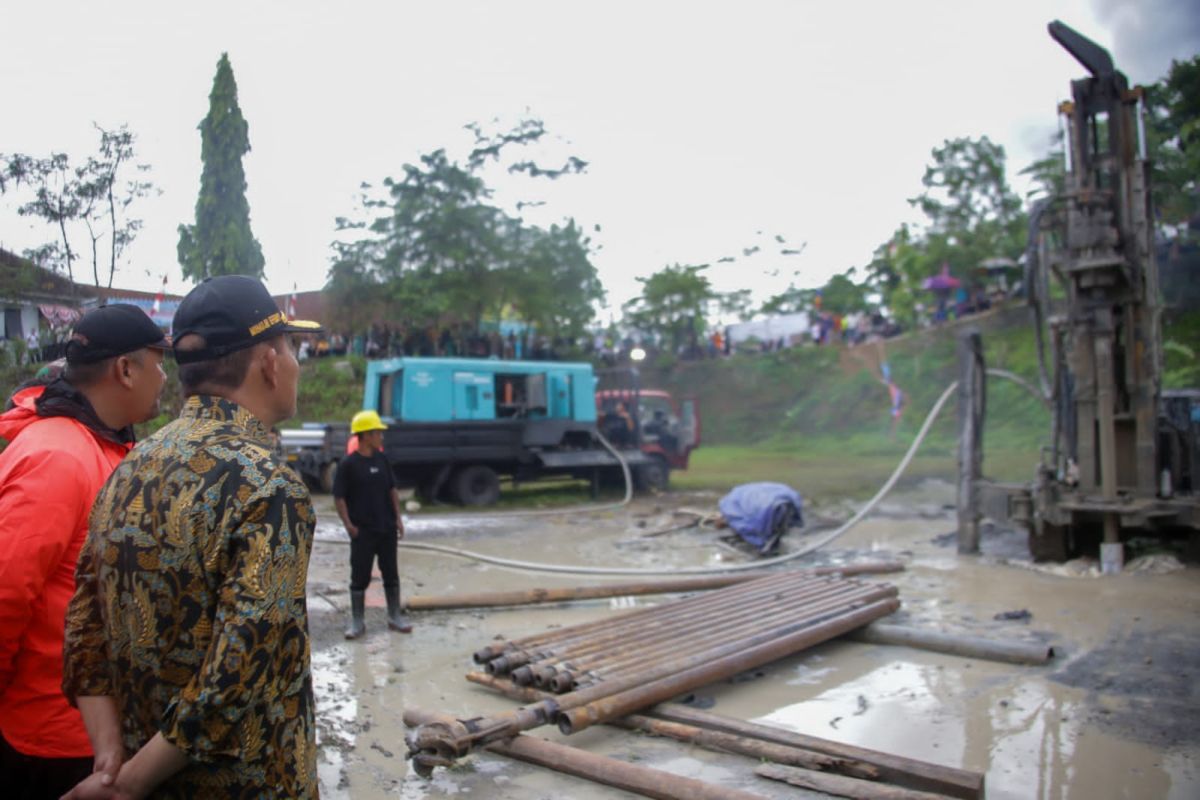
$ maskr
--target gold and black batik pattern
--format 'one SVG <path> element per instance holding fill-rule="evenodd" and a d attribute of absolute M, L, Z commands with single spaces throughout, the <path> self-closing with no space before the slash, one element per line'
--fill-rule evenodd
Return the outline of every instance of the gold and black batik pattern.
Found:
<path fill-rule="evenodd" d="M 68 696 L 109 695 L 117 698 L 128 756 L 159 732 L 189 756 L 192 764 L 164 783 L 156 797 L 316 797 L 315 742 L 305 584 L 315 517 L 307 488 L 293 471 L 274 456 L 268 429 L 244 408 L 224 398 L 192 396 L 177 419 L 138 446 L 118 467 L 98 496 L 77 570 L 77 588 L 68 610 L 63 687 Z"/>

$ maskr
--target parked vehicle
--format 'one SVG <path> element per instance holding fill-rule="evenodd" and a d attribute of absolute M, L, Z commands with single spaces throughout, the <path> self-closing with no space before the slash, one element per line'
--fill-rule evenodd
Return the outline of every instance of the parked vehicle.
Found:
<path fill-rule="evenodd" d="M 369 362 L 365 381 L 363 408 L 378 411 L 389 426 L 383 446 L 400 486 L 414 488 L 423 500 L 448 500 L 467 505 L 489 505 L 499 499 L 501 478 L 516 484 L 554 475 L 590 480 L 594 488 L 604 481 L 619 480 L 623 473 L 614 451 L 619 452 L 640 488 L 665 489 L 671 469 L 686 469 L 690 452 L 699 444 L 699 423 L 693 400 L 677 405 L 667 392 L 632 388 L 597 390 L 597 376 L 589 363 L 405 357 Z M 329 492 L 338 463 L 352 445 L 348 422 L 310 424 L 283 432 L 283 444 L 289 460 L 312 486 Z M 632 424 L 622 422 L 628 434 L 610 443 L 604 431 L 615 431 L 610 419 L 618 402 L 626 403 Z"/>

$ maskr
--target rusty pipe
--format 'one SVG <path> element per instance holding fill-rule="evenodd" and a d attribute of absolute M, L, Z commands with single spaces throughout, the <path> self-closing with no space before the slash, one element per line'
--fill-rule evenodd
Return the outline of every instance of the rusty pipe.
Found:
<path fill-rule="evenodd" d="M 764 569 L 758 572 L 750 572 L 624 583 L 569 587 L 538 588 L 497 592 L 481 592 L 436 596 L 415 595 L 405 598 L 405 607 L 411 611 L 445 610 L 524 605 L 573 601 L 625 596 L 637 596 L 711 590 L 748 582 L 780 573 Z M 867 562 L 839 567 L 822 567 L 803 570 L 805 574 L 850 576 L 902 571 L 905 567 L 899 562 Z"/>
<path fill-rule="evenodd" d="M 704 602 L 696 602 L 692 599 L 678 601 L 658 608 L 659 614 L 641 616 L 630 625 L 624 624 L 629 618 L 614 617 L 606 630 L 597 631 L 590 625 L 565 629 L 556 632 L 557 638 L 546 641 L 534 647 L 514 651 L 487 662 L 495 666 L 486 668 L 491 674 L 502 674 L 515 667 L 556 657 L 561 658 L 587 650 L 593 651 L 604 649 L 614 642 L 626 643 L 655 631 L 677 626 L 688 621 L 709 621 L 713 608 L 719 608 L 723 603 L 706 602 L 715 595 L 707 595 Z M 774 583 L 763 583 L 754 591 L 735 598 L 722 598 L 722 602 L 737 600 L 743 616 L 755 614 L 753 602 L 776 595 L 781 596 L 786 593 L 811 593 L 845 585 L 845 581 L 833 579 L 817 579 L 804 582 L 787 590 L 778 588 Z"/>
<path fill-rule="evenodd" d="M 664 771 L 620 761 L 572 747 L 521 734 L 506 741 L 496 741 L 485 745 L 490 752 L 552 769 L 599 783 L 661 800 L 764 800 L 763 796 L 728 787 L 715 785 Z M 436 726 L 447 724 L 449 717 L 416 709 L 406 709 L 404 717 L 407 724 Z"/>
<path fill-rule="evenodd" d="M 740 596 L 742 592 L 754 592 L 766 582 L 785 581 L 792 579 L 812 578 L 809 574 L 796 572 L 780 572 L 780 573 L 715 591 L 689 600 L 702 601 L 705 605 Z M 510 648 L 526 648 L 554 638 L 558 632 L 552 631 L 533 635 L 514 640 L 489 645 L 475 652 L 474 660 L 478 663 L 482 664 L 502 654 Z M 596 632 L 659 612 L 673 604 L 667 604 L 638 609 L 615 617 L 611 617 L 571 627 L 580 632 Z"/>
<path fill-rule="evenodd" d="M 823 604 L 841 597 L 855 596 L 865 591 L 874 591 L 878 585 L 868 584 L 835 584 L 810 587 L 791 593 L 777 593 L 770 598 L 770 603 L 743 609 L 714 618 L 713 614 L 681 620 L 655 629 L 629 634 L 618 640 L 615 646 L 600 648 L 580 648 L 569 653 L 561 662 L 579 665 L 609 659 L 616 655 L 642 652 L 648 646 L 667 637 L 678 637 L 695 633 L 707 635 L 716 631 L 748 624 L 757 625 L 799 606 Z"/>
<path fill-rule="evenodd" d="M 739 650 L 707 659 L 707 663 L 694 664 L 695 658 L 682 660 L 679 670 L 671 669 L 666 677 L 637 682 L 641 685 L 616 693 L 607 693 L 602 698 L 583 703 L 572 702 L 567 708 L 561 705 L 556 717 L 557 726 L 565 734 L 575 733 L 597 723 L 612 719 L 722 678 L 750 669 L 842 634 L 894 612 L 900 605 L 896 598 L 876 601 L 853 612 L 750 647 L 744 647 L 739 643 Z M 573 694 L 586 695 L 589 690 Z"/>
<path fill-rule="evenodd" d="M 645 715 L 711 731 L 731 734 L 743 739 L 781 745 L 789 749 L 826 754 L 849 762 L 867 764 L 878 773 L 880 779 L 899 786 L 969 800 L 980 800 L 984 792 L 984 774 L 949 767 L 756 723 L 749 722 L 690 707 L 664 703 L 644 710 Z M 546 699 L 551 696 L 534 689 L 516 686 L 510 681 L 475 671 L 465 675 L 467 680 L 523 703 L 531 703 Z M 625 720 L 636 719 L 644 715 L 630 715 L 605 724 L 618 724 Z"/>
<path fill-rule="evenodd" d="M 861 605 L 895 595 L 895 590 L 883 587 L 864 590 L 855 594 L 832 597 L 819 603 L 806 603 L 781 609 L 750 626 L 726 626 L 692 639 L 684 640 L 670 650 L 670 655 L 676 658 L 697 652 L 701 652 L 730 640 L 730 633 L 736 633 L 735 640 L 749 640 L 759 634 L 801 624 L 814 624 L 825 618 L 839 614 Z M 659 652 L 636 654 L 609 662 L 604 662 L 591 666 L 585 674 L 589 678 L 596 681 L 608 679 L 618 675 L 642 669 L 663 657 Z M 559 686 L 567 685 L 566 680 L 578 680 L 580 674 L 562 670 L 555 677 Z"/>

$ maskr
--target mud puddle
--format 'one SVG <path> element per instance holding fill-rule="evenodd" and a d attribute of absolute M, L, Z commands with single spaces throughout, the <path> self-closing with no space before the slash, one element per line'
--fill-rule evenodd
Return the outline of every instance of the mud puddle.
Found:
<path fill-rule="evenodd" d="M 1047 667 L 1017 667 L 898 648 L 836 641 L 695 693 L 692 701 L 721 713 L 938 763 L 986 772 L 990 798 L 1200 797 L 1200 728 L 1195 677 L 1200 665 L 1200 570 L 1192 568 L 1165 575 L 1130 574 L 1094 579 L 1027 570 L 1020 535 L 996 530 L 986 535 L 982 558 L 960 559 L 944 536 L 954 528 L 951 485 L 927 482 L 890 500 L 884 516 L 871 518 L 815 556 L 817 561 L 893 556 L 908 563 L 907 572 L 878 578 L 899 585 L 903 607 L 896 621 L 978 634 L 1050 642 L 1061 655 Z M 414 634 L 391 634 L 384 627 L 382 590 L 376 577 L 368 593 L 368 636 L 354 643 L 342 640 L 349 554 L 328 497 L 317 497 L 320 526 L 310 568 L 310 612 L 323 796 L 333 798 L 561 797 L 593 798 L 631 795 L 481 752 L 426 781 L 412 774 L 404 758 L 402 711 L 408 705 L 470 717 L 510 708 L 515 704 L 464 681 L 472 652 L 499 634 L 514 637 L 602 617 L 622 609 L 660 602 L 659 597 L 619 598 L 567 605 L 414 615 Z M 716 496 L 670 495 L 619 510 L 531 517 L 445 518 L 415 516 L 407 525 L 411 539 L 529 561 L 664 568 L 741 563 L 750 557 L 720 541 L 721 532 L 696 527 L 646 539 L 644 533 L 669 523 L 673 507 L 715 508 Z M 751 761 L 601 726 L 568 738 L 547 727 L 533 733 L 613 757 L 774 797 L 806 796 L 804 792 L 753 777 Z M 601 580 L 593 577 L 524 573 L 421 552 L 401 551 L 402 591 L 423 594 L 577 585 Z M 783 542 L 788 549 L 803 545 L 803 535 L 792 533 Z M 1026 610 L 1018 619 L 996 619 L 997 614 Z"/>

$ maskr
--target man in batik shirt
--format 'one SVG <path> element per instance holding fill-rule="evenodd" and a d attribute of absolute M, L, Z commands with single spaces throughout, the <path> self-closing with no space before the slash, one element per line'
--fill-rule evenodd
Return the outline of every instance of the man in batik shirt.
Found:
<path fill-rule="evenodd" d="M 77 588 L 67 613 L 63 689 L 82 711 L 89 733 L 120 730 L 127 756 L 115 778 L 98 772 L 76 787 L 72 796 L 236 798 L 316 797 L 315 738 L 305 586 L 315 515 L 304 483 L 274 453 L 270 428 L 295 413 L 299 367 L 292 335 L 311 332 L 316 325 L 287 320 L 259 281 L 241 276 L 222 276 L 202 282 L 182 301 L 174 318 L 174 350 L 186 402 L 179 418 L 146 440 L 122 463 L 98 495 L 76 574 Z"/>

